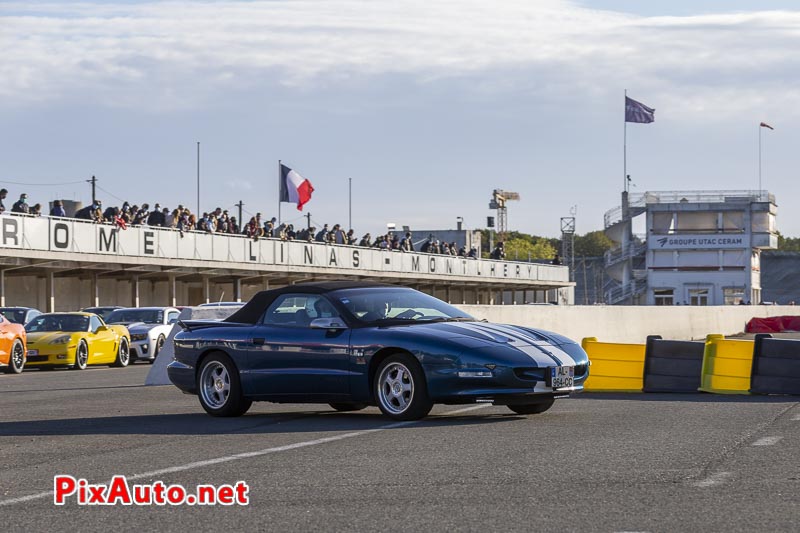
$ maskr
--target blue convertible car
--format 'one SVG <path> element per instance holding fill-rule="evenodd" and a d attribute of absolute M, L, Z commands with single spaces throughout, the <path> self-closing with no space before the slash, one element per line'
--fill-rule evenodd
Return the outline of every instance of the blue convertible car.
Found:
<path fill-rule="evenodd" d="M 578 344 L 557 334 L 528 328 L 482 322 L 435 298 L 409 288 L 361 282 L 328 282 L 300 284 L 258 293 L 247 304 L 223 322 L 179 321 L 182 329 L 175 337 L 175 357 L 168 367 L 170 381 L 185 392 L 198 395 L 202 407 L 213 416 L 240 416 L 256 401 L 303 403 L 325 403 L 342 412 L 377 405 L 386 416 L 399 420 L 417 420 L 427 415 L 434 403 L 456 404 L 487 402 L 507 406 L 517 414 L 544 413 L 556 400 L 582 389 L 589 372 L 589 358 Z"/>

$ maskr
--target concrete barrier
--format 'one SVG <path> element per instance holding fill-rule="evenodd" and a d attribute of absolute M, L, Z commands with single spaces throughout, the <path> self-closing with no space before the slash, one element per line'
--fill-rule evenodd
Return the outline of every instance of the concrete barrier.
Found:
<path fill-rule="evenodd" d="M 758 394 L 781 394 L 800 395 L 800 340 L 788 339 L 776 339 L 768 334 L 757 334 L 754 343 L 750 388 L 750 392 Z"/>
<path fill-rule="evenodd" d="M 715 334 L 707 336 L 705 346 L 700 391 L 722 394 L 749 394 L 754 342 L 749 340 L 737 340 L 727 339 L 722 335 Z"/>
<path fill-rule="evenodd" d="M 703 342 L 664 340 L 659 336 L 652 335 L 647 337 L 645 356 L 643 386 L 644 392 L 672 392 L 685 393 L 696 392 L 701 385 L 701 377 L 705 346 Z"/>
<path fill-rule="evenodd" d="M 583 338 L 581 343 L 591 362 L 590 375 L 584 385 L 584 390 L 588 392 L 641 392 L 643 387 L 643 371 L 645 352 L 645 344 L 600 343 L 595 337 Z"/>
<path fill-rule="evenodd" d="M 162 349 L 153 363 L 145 381 L 145 385 L 170 385 L 171 383 L 167 375 L 167 365 L 173 360 L 174 354 L 174 336 L 182 329 L 175 323 Z M 184 308 L 179 316 L 179 320 L 223 320 L 241 307 L 239 306 L 222 307 L 194 307 Z"/>
<path fill-rule="evenodd" d="M 759 306 L 755 305 L 707 306 L 574 306 L 546 305 L 457 305 L 478 319 L 486 319 L 491 322 L 514 324 L 557 332 L 576 341 L 586 337 L 597 336 L 607 342 L 630 343 L 641 343 L 647 336 L 656 332 L 667 339 L 680 340 L 704 340 L 710 331 L 730 336 L 744 332 L 746 323 L 752 318 L 796 314 L 799 309 L 795 306 Z"/>

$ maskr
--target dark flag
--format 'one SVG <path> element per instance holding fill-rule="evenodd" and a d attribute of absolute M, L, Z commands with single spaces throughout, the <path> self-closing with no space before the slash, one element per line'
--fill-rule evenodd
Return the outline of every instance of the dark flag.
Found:
<path fill-rule="evenodd" d="M 655 109 L 649 107 L 626 96 L 625 121 L 633 123 L 649 123 L 654 122 L 654 117 Z"/>
<path fill-rule="evenodd" d="M 760 125 L 760 127 L 770 128 L 768 129 L 773 130 L 775 129 L 770 125 L 764 122 L 761 122 Z"/>

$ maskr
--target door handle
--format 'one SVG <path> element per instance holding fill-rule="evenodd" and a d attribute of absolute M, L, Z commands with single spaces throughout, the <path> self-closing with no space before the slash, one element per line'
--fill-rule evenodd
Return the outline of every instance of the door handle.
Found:
<path fill-rule="evenodd" d="M 265 343 L 265 338 L 253 338 L 252 342 L 253 342 L 254 345 L 264 345 Z"/>

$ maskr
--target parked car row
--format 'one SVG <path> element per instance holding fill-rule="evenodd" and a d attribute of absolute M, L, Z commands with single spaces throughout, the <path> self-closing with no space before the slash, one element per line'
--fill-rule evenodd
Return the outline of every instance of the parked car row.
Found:
<path fill-rule="evenodd" d="M 123 367 L 136 360 L 153 362 L 163 347 L 172 325 L 177 321 L 180 311 L 172 307 L 125 308 L 120 307 L 88 308 L 78 312 L 42 313 L 36 309 L 17 307 L 0 308 L 0 367 L 8 373 L 20 373 L 25 366 L 46 369 L 65 367 L 81 370 L 90 365 L 107 365 Z"/>

